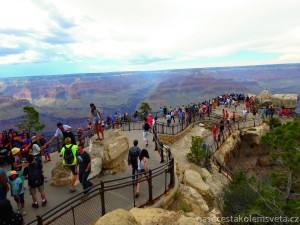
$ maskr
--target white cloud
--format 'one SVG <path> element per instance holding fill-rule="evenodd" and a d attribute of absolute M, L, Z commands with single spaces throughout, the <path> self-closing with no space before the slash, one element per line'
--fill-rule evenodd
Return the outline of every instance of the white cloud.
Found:
<path fill-rule="evenodd" d="M 300 17 L 299 11 L 300 1 L 296 0 L 266 0 L 262 1 L 256 0 L 210 0 L 153 0 L 149 1 L 131 0 L 122 1 L 118 0 L 92 0 L 88 1 L 76 0 L 46 0 L 42 1 L 34 0 L 12 0 L 4 2 L 0 10 L 0 47 L 11 48 L 20 48 L 24 50 L 18 54 L 4 55 L 0 54 L 2 62 L 13 63 L 19 58 L 19 63 L 30 62 L 22 59 L 27 58 L 37 59 L 27 54 L 31 51 L 43 56 L 47 56 L 49 63 L 53 61 L 79 61 L 83 64 L 91 59 L 98 60 L 99 64 L 110 61 L 109 67 L 97 64 L 97 68 L 110 68 L 114 70 L 113 61 L 116 65 L 115 69 L 121 69 L 120 64 L 124 63 L 126 67 L 142 69 L 140 62 L 149 59 L 149 68 L 158 69 L 169 66 L 160 61 L 158 64 L 154 59 L 165 58 L 175 59 L 177 68 L 186 64 L 188 60 L 193 61 L 198 58 L 206 58 L 210 60 L 209 64 L 214 64 L 214 58 L 231 56 L 238 53 L 250 51 L 260 53 L 268 53 L 282 56 L 300 55 L 300 29 L 299 25 Z M 287 57 L 282 61 L 295 62 L 296 57 Z M 261 59 L 253 62 L 258 64 L 271 61 Z M 240 61 L 232 61 L 232 65 L 240 64 Z M 91 68 L 87 62 L 86 68 Z M 220 65 L 216 60 L 216 66 Z"/>
<path fill-rule="evenodd" d="M 35 51 L 29 50 L 23 53 L 17 54 L 12 54 L 4 56 L 0 56 L 0 64 L 14 64 L 27 63 L 31 63 L 40 60 L 40 56 L 41 57 L 39 53 Z"/>

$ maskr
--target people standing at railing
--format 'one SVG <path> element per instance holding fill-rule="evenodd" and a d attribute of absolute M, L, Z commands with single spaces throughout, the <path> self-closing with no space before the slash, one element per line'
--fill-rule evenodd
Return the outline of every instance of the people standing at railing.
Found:
<path fill-rule="evenodd" d="M 71 130 L 73 128 L 67 125 L 62 125 L 64 124 L 60 123 L 61 122 L 57 123 L 57 129 L 54 135 L 48 142 L 49 145 L 54 139 L 60 138 L 58 139 L 63 142 L 64 142 L 65 138 L 69 137 L 71 139 L 71 143 L 75 145 L 76 145 L 76 142 L 75 137 Z"/>
<path fill-rule="evenodd" d="M 244 108 L 242 111 L 242 121 L 246 121 L 247 119 L 248 111 Z"/>
<path fill-rule="evenodd" d="M 163 110 L 164 118 L 166 118 L 167 112 L 167 107 L 165 106 L 164 105 Z"/>
<path fill-rule="evenodd" d="M 138 158 L 138 181 L 136 189 L 135 197 L 138 198 L 140 194 L 140 185 L 143 174 L 145 174 L 146 178 L 148 175 L 148 164 L 149 158 L 150 158 L 147 150 L 146 149 L 142 149 L 142 150 L 139 157 Z"/>
<path fill-rule="evenodd" d="M 147 118 L 146 120 L 145 118 L 144 123 L 142 127 L 143 131 L 143 139 L 145 142 L 146 144 L 146 148 L 149 144 L 149 140 L 150 130 L 151 129 L 150 125 L 147 121 Z"/>
<path fill-rule="evenodd" d="M 99 137 L 95 140 L 100 140 L 104 139 L 104 134 L 102 126 L 102 119 L 103 121 L 102 115 L 99 109 L 92 103 L 90 104 L 91 114 L 89 120 L 92 120 L 93 125 L 95 128 L 97 137 Z M 100 137 L 100 132 L 102 136 L 102 138 L 100 138 Z"/>
<path fill-rule="evenodd" d="M 127 159 L 128 165 L 131 165 L 132 169 L 132 179 L 133 181 L 138 177 L 136 177 L 138 173 L 138 158 L 140 154 L 141 150 L 138 146 L 138 140 L 134 140 L 133 143 L 133 147 L 130 148 L 128 153 L 128 157 Z"/>
<path fill-rule="evenodd" d="M 78 145 L 78 149 L 77 158 L 78 162 L 75 166 L 79 165 L 79 180 L 82 185 L 84 190 L 84 194 L 88 194 L 89 191 L 87 189 L 93 186 L 92 182 L 89 179 L 88 181 L 88 177 L 91 172 L 91 159 L 89 153 L 84 150 L 84 146 L 83 143 Z"/>
<path fill-rule="evenodd" d="M 70 184 L 70 193 L 77 191 L 75 188 L 75 183 L 77 179 L 77 166 L 76 168 L 77 160 L 77 154 L 78 146 L 71 143 L 71 138 L 67 137 L 66 139 L 65 137 L 65 146 L 61 149 L 60 156 L 60 157 L 64 157 L 63 158 L 62 162 L 64 166 L 70 169 L 72 173 L 72 178 Z"/>
<path fill-rule="evenodd" d="M 213 129 L 212 130 L 214 140 L 217 141 L 217 137 L 218 131 L 217 125 L 214 125 Z"/>
<path fill-rule="evenodd" d="M 171 123 L 171 116 L 168 112 L 167 114 L 166 116 L 167 124 L 168 128 L 169 127 Z"/>

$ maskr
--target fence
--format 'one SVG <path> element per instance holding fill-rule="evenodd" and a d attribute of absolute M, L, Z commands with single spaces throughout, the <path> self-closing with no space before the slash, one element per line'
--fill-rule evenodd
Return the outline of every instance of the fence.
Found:
<path fill-rule="evenodd" d="M 83 200 L 84 192 L 79 193 L 66 201 L 58 205 L 54 208 L 43 215 L 39 215 L 36 219 L 28 224 L 48 225 L 49 224 L 62 225 L 66 224 L 83 225 L 89 224 L 96 221 L 101 216 L 116 209 L 121 208 L 128 210 L 134 207 L 142 207 L 151 204 L 174 187 L 175 180 L 174 161 L 170 151 L 164 150 L 162 144 L 158 139 L 156 133 L 155 127 L 153 130 L 156 149 L 162 157 L 164 164 L 154 169 L 150 170 L 146 173 L 140 174 L 141 178 L 129 176 L 124 178 L 98 183 L 89 189 L 89 197 Z M 136 199 L 135 196 L 136 186 L 139 181 L 140 185 L 140 191 L 141 195 Z M 167 155 L 163 153 L 167 151 Z"/>

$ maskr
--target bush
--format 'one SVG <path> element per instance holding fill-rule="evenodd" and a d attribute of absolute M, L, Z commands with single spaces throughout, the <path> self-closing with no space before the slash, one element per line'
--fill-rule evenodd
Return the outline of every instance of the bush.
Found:
<path fill-rule="evenodd" d="M 203 147 L 203 138 L 199 136 L 192 136 L 192 145 L 190 149 L 190 152 L 186 155 L 188 159 L 189 160 L 197 164 L 198 165 L 205 165 L 206 157 L 206 151 Z"/>

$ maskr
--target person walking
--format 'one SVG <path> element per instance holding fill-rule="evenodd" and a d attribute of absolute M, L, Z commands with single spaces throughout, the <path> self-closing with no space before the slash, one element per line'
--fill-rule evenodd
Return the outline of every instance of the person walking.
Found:
<path fill-rule="evenodd" d="M 135 198 L 138 198 L 140 194 L 140 185 L 143 174 L 145 174 L 145 176 L 148 176 L 148 162 L 149 158 L 150 158 L 147 150 L 143 148 L 138 159 L 138 181 L 136 189 Z"/>
<path fill-rule="evenodd" d="M 77 154 L 78 146 L 71 143 L 71 139 L 72 138 L 68 137 L 64 139 L 65 143 L 65 146 L 61 149 L 60 156 L 61 157 L 63 157 L 63 162 L 62 160 L 63 165 L 71 170 L 72 174 L 72 178 L 70 184 L 70 193 L 72 193 L 76 191 L 75 187 L 75 183 L 77 179 L 77 165 L 76 167 L 77 159 Z"/>
<path fill-rule="evenodd" d="M 137 173 L 138 175 L 138 158 L 140 154 L 141 150 L 138 146 L 138 140 L 134 140 L 133 143 L 134 146 L 129 149 L 128 156 L 128 161 L 127 159 L 128 165 L 131 165 L 132 169 L 132 180 L 134 181 L 136 178 Z"/>
<path fill-rule="evenodd" d="M 95 126 L 96 133 L 98 137 L 96 140 L 100 140 L 104 139 L 104 133 L 102 127 L 102 115 L 99 109 L 92 103 L 90 104 L 91 114 L 89 120 L 92 120 L 93 126 L 94 128 Z M 100 138 L 100 137 L 100 132 L 102 136 L 102 138 Z"/>
<path fill-rule="evenodd" d="M 44 207 L 47 203 L 47 201 L 45 197 L 44 186 L 44 181 L 43 168 L 42 164 L 34 162 L 34 156 L 30 154 L 27 157 L 27 162 L 30 164 L 24 168 L 23 175 L 25 177 L 28 179 L 28 184 L 30 193 L 32 197 L 33 202 L 32 205 L 33 208 L 38 208 L 39 206 L 37 199 L 36 193 L 38 189 L 41 196 L 42 202 L 42 206 Z"/>
<path fill-rule="evenodd" d="M 45 158 L 45 163 L 49 162 L 50 161 L 51 161 L 50 153 L 51 149 L 49 145 L 48 146 L 47 141 L 45 137 L 44 138 L 44 134 L 40 134 L 39 137 L 39 141 L 41 146 L 45 146 L 45 148 L 43 152 L 43 154 Z"/>
<path fill-rule="evenodd" d="M 79 144 L 78 148 L 77 159 L 78 161 L 77 165 L 79 165 L 79 180 L 82 185 L 84 190 L 84 194 L 88 194 L 88 190 L 86 190 L 94 185 L 88 180 L 88 177 L 91 172 L 91 161 L 90 154 L 84 150 L 84 144 Z"/>
<path fill-rule="evenodd" d="M 150 125 L 147 121 L 147 118 L 146 120 L 145 118 L 144 123 L 142 127 L 143 131 L 143 138 L 146 144 L 146 148 L 148 146 L 149 142 L 149 135 L 151 126 Z"/>
<path fill-rule="evenodd" d="M 62 141 L 64 141 L 68 136 L 71 140 L 71 143 L 74 145 L 76 145 L 76 142 L 75 137 L 71 130 L 73 128 L 67 125 L 62 125 L 64 124 L 60 123 L 61 122 L 57 123 L 57 129 L 53 137 L 48 141 L 48 146 L 54 139 L 58 138 Z"/>

